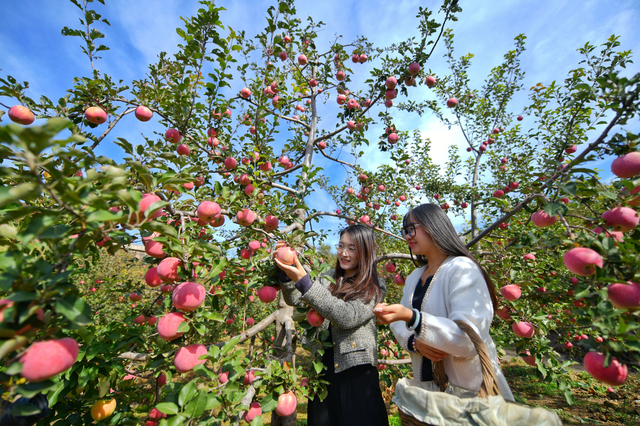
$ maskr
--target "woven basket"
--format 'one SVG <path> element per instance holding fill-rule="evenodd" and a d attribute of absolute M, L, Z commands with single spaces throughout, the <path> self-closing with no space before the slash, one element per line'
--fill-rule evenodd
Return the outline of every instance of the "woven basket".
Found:
<path fill-rule="evenodd" d="M 491 360 L 484 343 L 475 331 L 468 325 L 465 322 L 456 320 L 456 324 L 468 335 L 477 351 L 481 364 L 483 378 L 483 382 L 480 390 L 478 396 L 484 398 L 489 396 L 500 395 L 500 391 L 497 382 Z M 443 392 L 448 384 L 448 379 L 445 372 L 443 360 L 432 364 L 434 381 L 440 388 Z M 425 423 L 418 420 L 410 414 L 399 410 L 399 415 L 402 426 L 440 426 Z"/>

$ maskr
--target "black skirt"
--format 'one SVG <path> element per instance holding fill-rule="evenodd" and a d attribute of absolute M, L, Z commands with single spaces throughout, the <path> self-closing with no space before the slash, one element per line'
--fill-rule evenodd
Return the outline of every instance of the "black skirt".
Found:
<path fill-rule="evenodd" d="M 308 407 L 308 426 L 389 426 L 388 418 L 380 387 L 378 371 L 375 366 L 368 364 L 355 366 L 339 373 L 335 373 L 333 347 L 325 350 L 322 361 L 327 368 L 323 378 L 329 382 L 328 389 L 328 396 L 321 402 L 318 397 L 309 400 Z"/>

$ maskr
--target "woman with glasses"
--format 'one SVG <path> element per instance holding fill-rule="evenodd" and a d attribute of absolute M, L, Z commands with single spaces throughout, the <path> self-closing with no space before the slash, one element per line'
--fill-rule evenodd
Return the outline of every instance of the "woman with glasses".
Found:
<path fill-rule="evenodd" d="M 373 232 L 367 227 L 360 225 L 352 225 L 340 232 L 340 241 L 337 247 L 337 266 L 313 282 L 296 257 L 295 266 L 286 265 L 274 258 L 277 264 L 292 281 L 281 283 L 284 300 L 292 306 L 309 306 L 326 319 L 319 329 L 329 330 L 329 340 L 333 345 L 325 349 L 322 359 L 325 368 L 324 379 L 329 382 L 327 396 L 322 402 L 317 397 L 308 401 L 308 426 L 321 426 L 388 425 L 388 419 L 380 388 L 377 366 L 377 341 L 376 318 L 373 312 L 374 306 L 382 301 L 386 292 L 386 286 L 383 280 L 379 279 L 375 265 L 376 249 Z M 277 247 L 284 245 L 281 241 Z"/>
<path fill-rule="evenodd" d="M 377 317 L 385 324 L 389 324 L 397 340 L 411 355 L 415 379 L 428 390 L 440 390 L 433 383 L 432 362 L 444 360 L 445 371 L 451 385 L 448 391 L 460 396 L 474 396 L 480 389 L 483 381 L 479 357 L 470 339 L 454 321 L 461 320 L 472 327 L 482 339 L 488 350 L 502 396 L 508 400 L 513 400 L 513 395 L 498 365 L 496 348 L 489 332 L 490 327 L 497 305 L 497 295 L 492 280 L 462 242 L 449 219 L 439 205 L 423 204 L 408 212 L 404 217 L 402 234 L 406 241 L 417 268 L 407 277 L 401 303 L 392 305 L 378 304 L 374 310 Z"/>

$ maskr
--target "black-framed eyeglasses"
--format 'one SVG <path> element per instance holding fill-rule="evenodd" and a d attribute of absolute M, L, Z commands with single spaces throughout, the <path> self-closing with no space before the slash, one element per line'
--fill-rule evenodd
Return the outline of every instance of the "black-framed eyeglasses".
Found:
<path fill-rule="evenodd" d="M 413 224 L 409 224 L 401 229 L 401 235 L 403 238 L 410 237 L 414 237 L 416 234 L 416 226 L 420 226 L 421 225 L 417 224 L 411 223 Z"/>
<path fill-rule="evenodd" d="M 346 247 L 340 244 L 336 245 L 335 246 L 338 255 L 346 250 L 349 255 L 355 255 L 356 253 L 356 249 L 352 247 Z"/>

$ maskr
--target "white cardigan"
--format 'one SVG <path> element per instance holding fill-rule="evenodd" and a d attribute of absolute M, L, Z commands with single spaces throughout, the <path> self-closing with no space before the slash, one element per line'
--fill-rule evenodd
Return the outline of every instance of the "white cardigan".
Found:
<path fill-rule="evenodd" d="M 471 259 L 463 256 L 447 258 L 438 270 L 425 294 L 420 311 L 422 316 L 420 335 L 414 338 L 450 355 L 444 359 L 445 370 L 451 384 L 471 390 L 479 391 L 482 383 L 481 365 L 474 346 L 469 338 L 457 325 L 453 320 L 462 320 L 473 328 L 483 340 L 491 358 L 502 396 L 507 400 L 514 400 L 513 395 L 498 365 L 496 348 L 489 332 L 494 313 L 489 291 L 481 271 Z M 411 309 L 414 291 L 419 280 L 427 266 L 415 270 L 406 278 L 401 304 Z M 405 321 L 397 321 L 390 325 L 397 340 L 403 348 L 407 350 L 407 341 L 413 332 L 408 329 Z M 421 378 L 422 358 L 419 354 L 410 352 L 414 371 L 414 378 Z"/>

